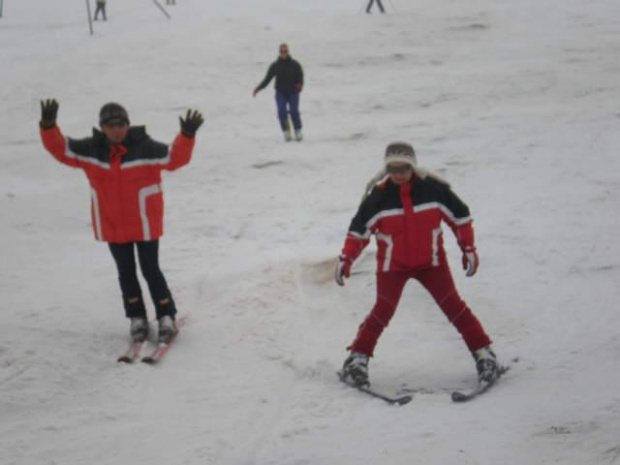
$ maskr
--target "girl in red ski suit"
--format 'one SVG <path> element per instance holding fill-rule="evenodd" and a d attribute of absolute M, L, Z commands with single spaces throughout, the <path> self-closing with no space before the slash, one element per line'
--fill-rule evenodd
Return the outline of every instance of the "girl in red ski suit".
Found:
<path fill-rule="evenodd" d="M 344 285 L 344 277 L 349 277 L 351 265 L 369 243 L 370 236 L 374 234 L 378 243 L 377 262 L 377 298 L 373 309 L 360 326 L 356 337 L 348 348 L 351 352 L 341 374 L 347 375 L 352 368 L 351 379 L 357 384 L 367 384 L 367 358 L 373 356 L 375 347 L 382 332 L 387 327 L 397 308 L 404 286 L 409 279 L 415 279 L 427 289 L 448 319 L 460 333 L 475 359 L 496 357 L 489 348 L 491 341 L 478 320 L 459 295 L 452 277 L 443 245 L 442 222 L 447 223 L 454 233 L 463 254 L 463 264 L 468 276 L 474 276 L 478 266 L 471 215 L 468 208 L 451 189 L 447 183 L 417 167 L 413 148 L 407 143 L 393 143 L 388 146 L 385 160 L 387 176 L 373 187 L 361 204 L 351 223 L 335 274 L 337 284 Z"/>
<path fill-rule="evenodd" d="M 40 136 L 46 150 L 61 163 L 84 171 L 90 185 L 91 213 L 93 230 L 96 240 L 107 242 L 117 265 L 126 316 L 139 323 L 141 338 L 149 330 L 146 321 L 146 310 L 136 272 L 134 245 L 137 250 L 140 264 L 156 309 L 157 319 L 161 322 L 164 317 L 169 317 L 168 323 L 173 325 L 176 309 L 174 301 L 158 262 L 158 240 L 163 234 L 164 201 L 161 180 L 161 170 L 175 170 L 189 163 L 195 141 L 195 133 L 202 122 L 202 117 L 196 112 L 181 121 L 182 129 L 171 146 L 152 140 L 148 135 L 144 127 L 130 127 L 127 113 L 123 107 L 115 103 L 105 104 L 100 113 L 100 130 L 94 129 L 92 137 L 77 139 L 65 137 L 56 123 L 58 104 L 53 99 L 42 103 L 42 116 L 40 126 Z"/>

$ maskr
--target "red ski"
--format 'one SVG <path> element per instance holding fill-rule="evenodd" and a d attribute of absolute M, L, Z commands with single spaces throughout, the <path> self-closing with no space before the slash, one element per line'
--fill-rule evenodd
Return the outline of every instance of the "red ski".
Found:
<path fill-rule="evenodd" d="M 175 341 L 178 335 L 178 328 L 176 332 L 170 341 L 166 343 L 158 343 L 157 347 L 149 354 L 143 357 L 142 360 L 143 363 L 151 364 L 151 365 L 159 363 L 169 350 Z"/>
<path fill-rule="evenodd" d="M 184 326 L 187 320 L 186 315 L 177 320 L 177 329 L 171 340 L 166 343 L 157 343 L 154 349 L 148 354 L 142 357 L 141 361 L 148 364 L 155 364 L 159 363 L 169 350 L 177 338 L 179 330 L 178 328 Z M 118 362 L 130 364 L 136 361 L 140 357 L 140 353 L 145 345 L 146 341 L 144 342 L 131 342 L 126 352 L 117 359 Z"/>
<path fill-rule="evenodd" d="M 176 340 L 178 336 L 179 332 L 179 328 L 185 325 L 187 321 L 187 316 L 182 316 L 177 320 L 176 325 L 177 329 L 175 333 L 170 341 L 166 343 L 158 343 L 155 349 L 151 353 L 147 355 L 142 358 L 142 362 L 151 365 L 159 363 L 166 354 L 170 349 Z"/>

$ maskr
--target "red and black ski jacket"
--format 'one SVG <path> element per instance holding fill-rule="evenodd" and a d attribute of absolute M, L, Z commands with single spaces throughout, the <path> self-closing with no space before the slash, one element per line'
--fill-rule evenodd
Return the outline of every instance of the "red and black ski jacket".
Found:
<path fill-rule="evenodd" d="M 91 187 L 91 211 L 93 228 L 96 239 L 107 242 L 120 243 L 155 240 L 163 234 L 164 203 L 161 182 L 161 170 L 174 170 L 187 164 L 190 160 L 195 140 L 179 133 L 171 146 L 152 140 L 148 135 L 144 127 L 131 127 L 125 140 L 120 144 L 111 144 L 104 134 L 94 128 L 93 136 L 79 140 L 64 137 L 57 125 L 48 129 L 40 128 L 40 134 L 44 147 L 60 162 L 69 166 L 82 169 L 86 175 Z"/>
<path fill-rule="evenodd" d="M 444 254 L 441 221 L 446 222 L 453 231 L 462 250 L 474 248 L 474 235 L 469 207 L 451 190 L 450 186 L 430 176 L 422 178 L 414 176 L 410 182 L 399 186 L 393 183 L 389 178 L 377 184 L 361 204 L 351 223 L 342 253 L 347 260 L 354 261 L 368 244 L 372 233 L 376 236 L 378 247 L 377 258 L 378 272 L 384 272 L 427 268 L 439 265 L 441 256 Z"/>

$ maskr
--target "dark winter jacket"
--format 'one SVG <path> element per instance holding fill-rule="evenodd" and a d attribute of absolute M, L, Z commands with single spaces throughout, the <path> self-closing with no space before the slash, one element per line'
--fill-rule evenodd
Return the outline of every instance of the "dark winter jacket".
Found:
<path fill-rule="evenodd" d="M 304 79 L 303 70 L 300 64 L 290 56 L 285 59 L 281 58 L 271 64 L 265 77 L 261 83 L 256 88 L 257 91 L 264 89 L 275 76 L 275 88 L 277 92 L 288 93 L 298 92 L 303 85 Z"/>
<path fill-rule="evenodd" d="M 66 138 L 57 126 L 47 129 L 41 128 L 40 133 L 44 146 L 57 160 L 66 165 L 81 169 L 85 172 L 91 187 L 91 210 L 94 233 L 97 240 L 115 243 L 155 240 L 163 234 L 164 203 L 161 182 L 161 170 L 174 170 L 187 164 L 190 160 L 195 140 L 179 133 L 171 146 L 152 140 L 147 134 L 144 127 L 131 127 L 126 138 L 121 144 L 111 144 L 104 134 L 95 129 L 92 137 L 81 139 Z"/>
<path fill-rule="evenodd" d="M 379 272 L 420 269 L 439 265 L 441 254 L 444 254 L 441 224 L 444 220 L 453 230 L 462 249 L 474 248 L 474 236 L 469 209 L 450 188 L 447 184 L 429 176 L 425 178 L 413 177 L 411 182 L 398 186 L 388 178 L 375 186 L 367 198 L 363 201 L 351 223 L 342 253 L 349 261 L 354 261 L 368 244 L 371 235 L 375 233 L 378 246 L 377 259 Z"/>

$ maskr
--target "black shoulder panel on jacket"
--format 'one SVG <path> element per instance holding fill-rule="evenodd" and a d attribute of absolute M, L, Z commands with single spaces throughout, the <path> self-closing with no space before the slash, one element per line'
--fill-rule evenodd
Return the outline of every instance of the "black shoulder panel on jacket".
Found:
<path fill-rule="evenodd" d="M 140 160 L 147 160 L 152 161 L 163 160 L 169 155 L 169 149 L 168 145 L 155 141 L 148 135 L 144 126 L 131 127 L 125 142 L 129 152 L 123 158 L 123 164 L 133 162 Z"/>
<path fill-rule="evenodd" d="M 433 192 L 432 196 L 452 213 L 456 219 L 470 217 L 470 212 L 469 207 L 456 195 L 450 186 L 439 180 L 431 177 L 426 177 L 425 179 L 416 181 L 427 187 L 424 189 Z"/>
<path fill-rule="evenodd" d="M 85 157 L 91 157 L 95 158 L 93 151 L 93 138 L 91 137 L 81 139 L 77 139 L 67 138 L 68 142 L 68 149 L 73 153 Z"/>
<path fill-rule="evenodd" d="M 349 231 L 361 236 L 368 236 L 369 232 L 367 226 L 370 220 L 381 211 L 393 208 L 398 208 L 398 196 L 396 196 L 394 205 L 391 205 L 390 198 L 393 197 L 388 194 L 389 188 L 389 183 L 380 187 L 374 186 L 367 197 L 363 200 L 358 209 L 350 224 Z"/>

